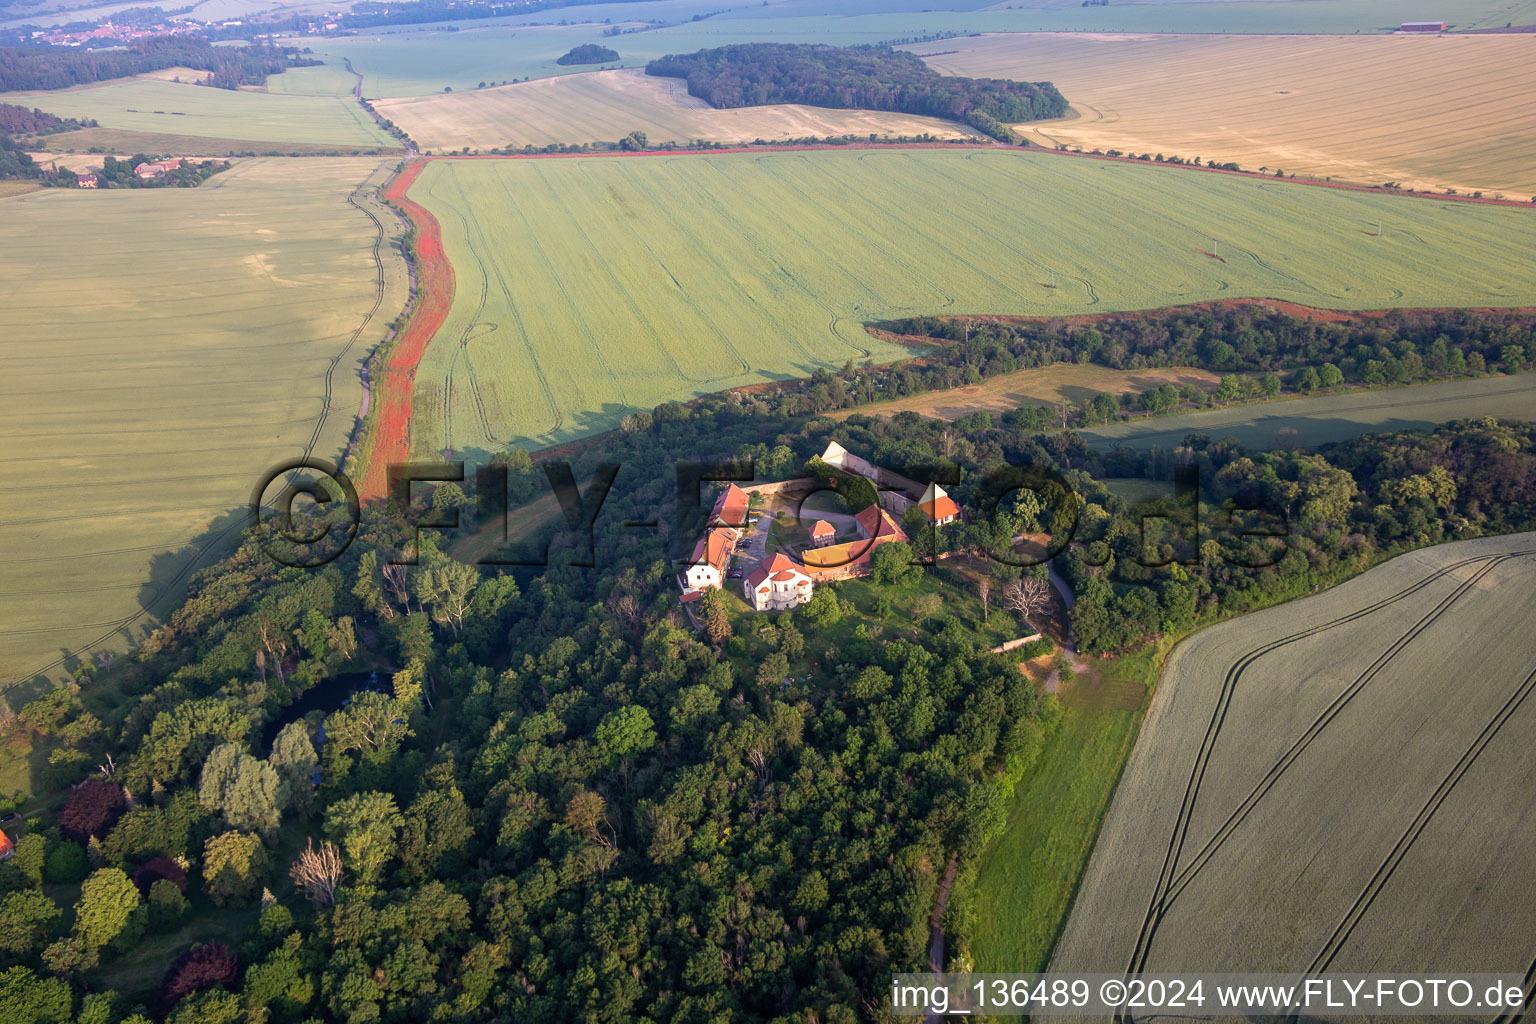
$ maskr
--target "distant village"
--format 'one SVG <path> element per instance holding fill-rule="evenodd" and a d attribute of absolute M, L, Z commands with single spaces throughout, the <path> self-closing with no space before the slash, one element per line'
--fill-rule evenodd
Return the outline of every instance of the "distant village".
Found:
<path fill-rule="evenodd" d="M 960 506 L 936 483 L 923 484 L 871 464 L 832 441 L 820 458 L 828 466 L 875 483 L 880 502 L 852 515 L 824 512 L 821 518 L 800 518 L 808 540 L 796 551 L 784 546 L 769 552 L 767 536 L 749 537 L 767 530 L 759 523 L 765 511 L 752 505 L 764 499 L 808 489 L 814 481 L 805 479 L 744 487 L 729 483 L 715 502 L 703 536 L 699 538 L 678 579 L 685 605 L 698 600 L 704 593 L 739 579 L 746 604 L 759 613 L 793 608 L 809 601 L 818 582 L 868 576 L 874 550 L 884 544 L 910 540 L 895 518 L 917 504 L 930 524 L 939 527 L 959 520 Z"/>

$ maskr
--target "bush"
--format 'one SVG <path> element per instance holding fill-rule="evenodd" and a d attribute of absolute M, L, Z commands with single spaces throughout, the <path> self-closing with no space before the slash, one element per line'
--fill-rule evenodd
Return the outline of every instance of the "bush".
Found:
<path fill-rule="evenodd" d="M 148 890 L 149 920 L 150 927 L 158 931 L 168 930 L 179 922 L 188 907 L 188 901 L 172 879 L 161 878 L 155 880 Z"/>
<path fill-rule="evenodd" d="M 44 867 L 44 876 L 47 882 L 58 884 L 70 884 L 82 881 L 88 873 L 88 863 L 85 851 L 81 845 L 67 841 L 61 843 L 47 855 Z"/>
<path fill-rule="evenodd" d="M 160 1014 L 168 1014 L 185 996 L 217 986 L 227 988 L 233 987 L 238 975 L 238 960 L 228 947 L 220 943 L 210 943 L 188 950 L 179 956 L 167 971 L 157 998 Z"/>
<path fill-rule="evenodd" d="M 157 881 L 164 880 L 172 882 L 179 892 L 184 895 L 187 889 L 187 878 L 184 869 L 174 861 L 161 855 L 148 861 L 137 870 L 133 877 L 134 882 L 144 897 L 148 898 L 152 887 Z"/>
<path fill-rule="evenodd" d="M 1042 637 L 1017 648 L 1011 653 L 1016 660 L 1020 662 L 1028 661 L 1050 653 L 1054 650 L 1054 642 L 1048 638 Z"/>
<path fill-rule="evenodd" d="M 122 789 L 113 782 L 102 780 L 91 780 L 81 784 L 71 796 L 59 816 L 59 825 L 66 836 L 82 843 L 92 837 L 103 838 L 126 809 L 126 801 Z"/>

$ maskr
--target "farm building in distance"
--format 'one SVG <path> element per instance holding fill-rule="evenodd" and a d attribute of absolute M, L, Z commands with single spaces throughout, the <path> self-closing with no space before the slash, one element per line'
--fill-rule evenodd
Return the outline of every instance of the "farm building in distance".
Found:
<path fill-rule="evenodd" d="M 1399 31 L 1403 33 L 1438 33 L 1446 31 L 1447 23 L 1443 21 L 1437 22 L 1412 22 L 1402 23 Z"/>
<path fill-rule="evenodd" d="M 77 175 L 77 187 L 84 189 L 94 189 L 99 187 L 99 180 L 96 174 L 91 173 Z"/>
<path fill-rule="evenodd" d="M 172 159 L 163 161 L 141 163 L 134 168 L 135 175 L 141 179 L 148 178 L 179 169 L 182 163 L 181 159 Z"/>

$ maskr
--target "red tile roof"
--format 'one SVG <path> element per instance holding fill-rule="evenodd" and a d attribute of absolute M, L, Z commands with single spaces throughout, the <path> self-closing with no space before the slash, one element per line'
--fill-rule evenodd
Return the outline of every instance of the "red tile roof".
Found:
<path fill-rule="evenodd" d="M 811 538 L 818 538 L 835 535 L 836 531 L 835 527 L 829 522 L 817 520 L 811 528 L 810 532 Z"/>
<path fill-rule="evenodd" d="M 782 553 L 776 553 L 771 560 L 760 564 L 746 578 L 746 585 L 752 589 L 761 591 L 769 580 L 785 582 L 797 575 L 806 575 L 802 569 Z"/>
<path fill-rule="evenodd" d="M 866 536 L 880 542 L 893 541 L 907 542 L 909 538 L 891 516 L 882 508 L 872 505 L 858 513 L 855 517 Z"/>
<path fill-rule="evenodd" d="M 935 522 L 958 517 L 960 513 L 959 507 L 955 501 L 947 495 L 941 495 L 935 500 L 921 503 L 921 507 L 931 522 Z"/>
<path fill-rule="evenodd" d="M 711 526 L 720 525 L 739 528 L 746 523 L 748 503 L 748 495 L 734 484 L 728 484 L 725 491 L 718 498 L 711 515 L 710 522 Z"/>
<path fill-rule="evenodd" d="M 739 535 L 734 529 L 710 529 L 696 544 L 689 562 L 689 565 L 706 564 L 723 573 L 729 560 L 731 552 Z"/>

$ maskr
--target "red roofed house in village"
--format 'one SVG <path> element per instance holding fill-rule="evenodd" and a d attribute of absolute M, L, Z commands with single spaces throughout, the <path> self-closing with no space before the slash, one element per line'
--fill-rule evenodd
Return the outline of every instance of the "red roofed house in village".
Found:
<path fill-rule="evenodd" d="M 867 575 L 873 550 L 881 544 L 899 541 L 908 542 L 908 536 L 885 509 L 872 505 L 855 515 L 861 539 L 840 544 L 817 547 L 803 551 L 800 556 L 806 571 L 822 579 L 833 580 Z"/>
<path fill-rule="evenodd" d="M 726 489 L 717 500 L 712 512 L 709 523 L 710 527 L 724 526 L 739 529 L 746 524 L 748 505 L 748 494 L 734 484 L 728 484 Z"/>
<path fill-rule="evenodd" d="M 761 564 L 744 579 L 743 588 L 747 600 L 757 612 L 797 607 L 810 599 L 814 586 L 810 577 L 782 553 L 776 553 L 773 558 Z"/>
<path fill-rule="evenodd" d="M 0 861 L 10 859 L 14 854 L 14 843 L 4 831 L 0 828 Z"/>
<path fill-rule="evenodd" d="M 708 531 L 696 544 L 684 574 L 683 585 L 685 591 L 696 591 L 714 587 L 720 587 L 735 544 L 739 536 L 738 530 L 726 528 L 716 528 Z"/>
<path fill-rule="evenodd" d="M 811 545 L 815 548 L 823 547 L 834 542 L 837 530 L 829 522 L 822 520 L 816 520 L 810 530 Z"/>
<path fill-rule="evenodd" d="M 685 598 L 694 592 L 721 586 L 735 545 L 741 536 L 741 527 L 745 525 L 748 502 L 747 494 L 731 483 L 717 500 L 711 513 L 706 533 L 696 544 L 680 581 Z"/>
<path fill-rule="evenodd" d="M 953 522 L 960 517 L 960 509 L 956 502 L 950 498 L 943 488 L 931 482 L 918 503 L 931 523 L 935 525 L 943 525 Z"/>
<path fill-rule="evenodd" d="M 907 542 L 909 538 L 888 512 L 880 507 L 871 505 L 854 516 L 864 537 L 880 543 L 894 541 Z"/>

